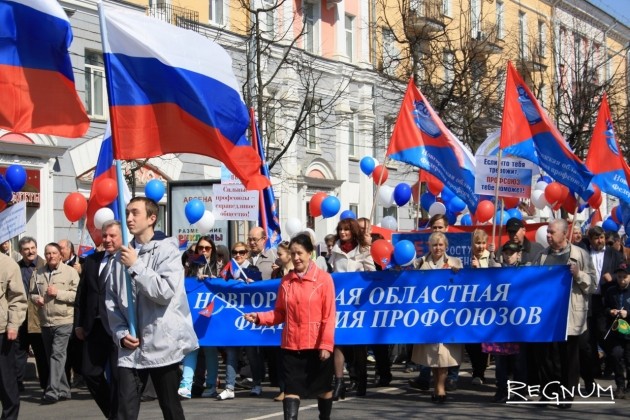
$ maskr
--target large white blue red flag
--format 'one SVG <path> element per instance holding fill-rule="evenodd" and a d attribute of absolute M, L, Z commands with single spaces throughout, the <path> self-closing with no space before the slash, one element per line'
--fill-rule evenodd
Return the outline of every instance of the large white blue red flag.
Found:
<path fill-rule="evenodd" d="M 23 133 L 40 133 L 75 138 L 83 136 L 89 127 L 89 120 L 82 102 L 76 91 L 71 61 L 68 52 L 72 39 L 72 33 L 70 23 L 64 11 L 56 0 L 0 0 L 0 128 Z"/>
<path fill-rule="evenodd" d="M 508 61 L 503 116 L 501 131 L 500 147 L 506 153 L 529 160 L 538 165 L 554 179 L 585 199 L 589 198 L 594 192 L 589 186 L 593 175 L 586 166 L 572 151 L 555 125 L 550 119 L 512 64 Z"/>
<path fill-rule="evenodd" d="M 272 185 L 261 191 L 259 195 L 259 226 L 265 231 L 267 238 L 265 248 L 276 248 L 281 241 L 281 230 L 275 203 L 275 196 Z M 260 171 L 262 175 L 269 179 L 270 177 L 268 166 L 266 162 L 262 139 L 260 135 L 253 108 L 250 111 L 250 119 L 252 122 L 251 133 L 252 131 L 252 145 L 261 159 L 261 166 Z"/>
<path fill-rule="evenodd" d="M 404 162 L 418 167 L 432 174 L 466 203 L 471 212 L 475 212 L 479 197 L 474 193 L 475 177 L 475 161 L 471 153 L 446 127 L 423 95 L 418 89 L 411 77 L 388 148 L 387 154 L 391 159 Z"/>
<path fill-rule="evenodd" d="M 232 60 L 225 50 L 216 43 L 201 35 L 153 18 L 106 5 L 100 5 L 105 67 L 107 79 L 115 158 L 125 160 L 151 157 L 171 153 L 194 153 L 212 157 L 224 163 L 229 170 L 240 179 L 247 189 L 261 189 L 269 185 L 269 180 L 260 174 L 260 159 L 245 136 L 249 123 L 248 110 L 241 96 L 238 83 L 232 69 Z"/>
<path fill-rule="evenodd" d="M 586 165 L 594 174 L 592 182 L 600 187 L 601 191 L 616 197 L 626 202 L 630 203 L 630 191 L 628 187 L 628 179 L 630 179 L 630 169 L 624 158 L 618 143 L 611 115 L 606 93 L 604 93 L 600 106 L 598 115 L 592 136 L 589 151 L 586 160 Z"/>

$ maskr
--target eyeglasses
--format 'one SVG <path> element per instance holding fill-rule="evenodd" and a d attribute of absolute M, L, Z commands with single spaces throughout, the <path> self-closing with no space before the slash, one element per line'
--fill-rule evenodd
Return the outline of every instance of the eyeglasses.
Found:
<path fill-rule="evenodd" d="M 264 238 L 260 237 L 260 238 L 249 237 L 246 239 L 250 242 L 257 242 L 261 240 L 262 239 Z"/>
<path fill-rule="evenodd" d="M 248 251 L 246 250 L 233 250 L 232 253 L 232 255 L 247 255 Z"/>
<path fill-rule="evenodd" d="M 201 250 L 208 252 L 212 250 L 214 248 L 211 246 L 199 246 L 195 249 L 199 252 L 203 251 Z"/>

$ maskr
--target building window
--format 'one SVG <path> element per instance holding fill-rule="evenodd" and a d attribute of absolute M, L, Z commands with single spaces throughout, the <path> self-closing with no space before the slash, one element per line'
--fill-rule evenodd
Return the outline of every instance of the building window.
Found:
<path fill-rule="evenodd" d="M 496 35 L 498 39 L 503 39 L 505 35 L 504 18 L 504 3 L 497 0 L 496 7 Z"/>
<path fill-rule="evenodd" d="M 354 16 L 346 14 L 345 17 L 345 23 L 346 45 L 346 54 L 352 63 L 354 55 Z"/>
<path fill-rule="evenodd" d="M 275 34 L 275 20 L 274 7 L 276 4 L 274 0 L 262 0 L 262 4 L 263 8 L 267 10 L 264 14 L 263 18 L 265 35 L 270 38 L 273 38 Z"/>
<path fill-rule="evenodd" d="M 314 4 L 310 3 L 303 3 L 304 31 L 304 49 L 311 53 L 318 53 L 318 36 L 319 38 L 317 23 L 317 10 Z"/>
<path fill-rule="evenodd" d="M 540 57 L 545 57 L 546 55 L 546 44 L 547 40 L 546 33 L 546 26 L 544 22 L 539 20 L 538 25 L 538 41 L 537 52 Z"/>
<path fill-rule="evenodd" d="M 610 81 L 611 77 L 612 79 L 612 74 L 613 56 L 611 55 L 609 55 L 605 66 L 605 75 L 606 81 Z"/>
<path fill-rule="evenodd" d="M 528 58 L 527 43 L 527 27 L 526 16 L 525 12 L 519 12 L 518 19 L 518 30 L 519 44 L 519 48 L 520 58 L 524 59 Z"/>
<path fill-rule="evenodd" d="M 580 68 L 583 62 L 583 53 L 582 49 L 583 47 L 582 42 L 582 38 L 579 34 L 575 34 L 574 37 L 575 55 L 576 65 L 576 69 Z"/>
<path fill-rule="evenodd" d="M 276 127 L 277 127 L 276 122 L 277 115 L 277 111 L 274 106 L 270 104 L 267 108 L 265 124 L 265 132 L 269 145 L 276 146 L 278 145 L 278 137 Z"/>
<path fill-rule="evenodd" d="M 85 51 L 85 80 L 86 102 L 86 107 L 88 115 L 93 118 L 106 120 L 108 116 L 107 97 L 105 83 L 105 78 L 103 58 L 102 53 L 94 51 Z"/>
<path fill-rule="evenodd" d="M 209 19 L 211 23 L 214 23 L 219 25 L 223 25 L 224 19 L 223 0 L 209 0 Z"/>
<path fill-rule="evenodd" d="M 357 111 L 353 111 L 351 118 L 348 123 L 348 150 L 349 156 L 353 157 L 357 156 L 357 141 L 356 143 L 357 136 L 356 132 L 357 122 L 357 115 L 354 113 Z"/>
<path fill-rule="evenodd" d="M 393 31 L 390 29 L 382 28 L 383 46 L 383 69 L 384 73 L 390 75 L 394 75 L 395 70 L 395 66 L 394 64 L 398 53 L 395 42 L 395 37 Z"/>
<path fill-rule="evenodd" d="M 451 17 L 451 0 L 443 0 L 442 3 L 442 11 L 443 15 Z"/>
<path fill-rule="evenodd" d="M 478 40 L 481 32 L 481 0 L 471 0 L 470 5 L 470 15 L 471 33 L 471 37 Z"/>
<path fill-rule="evenodd" d="M 454 54 L 451 52 L 445 52 L 443 57 L 444 61 L 444 81 L 449 84 L 453 82 L 454 76 Z"/>
<path fill-rule="evenodd" d="M 307 119 L 306 136 L 306 145 L 308 150 L 313 151 L 317 151 L 318 149 L 317 135 L 316 118 L 314 114 L 309 114 Z"/>
<path fill-rule="evenodd" d="M 389 216 L 391 216 L 398 220 L 397 214 L 398 212 L 398 207 L 394 205 L 388 208 L 382 208 L 382 218 Z"/>

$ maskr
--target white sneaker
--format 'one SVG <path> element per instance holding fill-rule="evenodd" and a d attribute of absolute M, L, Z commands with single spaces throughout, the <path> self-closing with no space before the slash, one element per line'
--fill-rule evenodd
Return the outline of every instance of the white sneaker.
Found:
<path fill-rule="evenodd" d="M 180 398 L 186 399 L 190 399 L 191 397 L 191 390 L 185 387 L 180 387 L 178 390 L 178 394 Z"/>
<path fill-rule="evenodd" d="M 211 387 L 209 388 L 205 388 L 201 396 L 203 398 L 216 398 L 218 394 L 217 395 L 216 389 L 215 387 Z"/>
<path fill-rule="evenodd" d="M 262 387 L 259 385 L 255 385 L 250 391 L 250 396 L 260 396 L 262 392 Z"/>
<path fill-rule="evenodd" d="M 225 389 L 217 396 L 217 400 L 221 400 L 234 399 L 235 397 L 234 391 L 230 389 Z"/>
<path fill-rule="evenodd" d="M 479 377 L 474 377 L 472 380 L 472 384 L 475 385 L 483 385 L 483 379 Z"/>

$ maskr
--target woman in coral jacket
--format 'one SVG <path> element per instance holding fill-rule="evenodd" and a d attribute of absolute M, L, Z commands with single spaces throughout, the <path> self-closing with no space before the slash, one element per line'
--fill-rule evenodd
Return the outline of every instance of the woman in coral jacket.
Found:
<path fill-rule="evenodd" d="M 334 285 L 331 276 L 326 272 L 318 268 L 311 258 L 314 247 L 309 236 L 305 234 L 299 234 L 291 240 L 289 247 L 294 268 L 281 281 L 274 310 L 266 312 L 245 314 L 245 319 L 255 324 L 269 326 L 284 323 L 281 346 L 282 356 L 282 374 L 285 384 L 285 396 L 283 403 L 285 419 L 298 419 L 300 399 L 317 395 L 320 419 L 330 419 L 333 401 L 332 396 L 331 378 L 333 374 L 333 360 L 331 356 L 333 351 L 336 314 Z"/>

